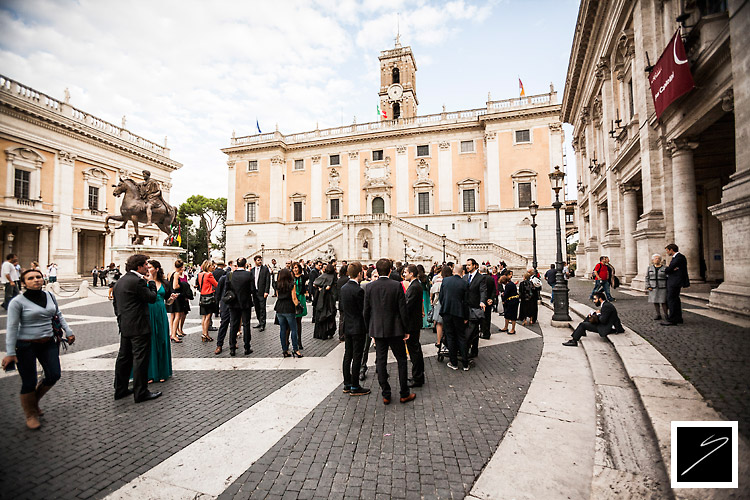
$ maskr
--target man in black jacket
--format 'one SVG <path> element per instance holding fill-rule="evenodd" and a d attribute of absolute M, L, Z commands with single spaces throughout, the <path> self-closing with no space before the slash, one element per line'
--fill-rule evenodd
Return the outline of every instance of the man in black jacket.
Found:
<path fill-rule="evenodd" d="M 468 370 L 468 343 L 465 338 L 469 314 L 467 302 L 467 296 L 469 284 L 460 277 L 460 266 L 455 266 L 453 275 L 443 279 L 439 295 L 440 315 L 443 319 L 443 330 L 449 353 L 450 361 L 446 364 L 450 369 L 458 370 L 458 353 L 459 349 L 464 362 L 464 370 Z"/>
<path fill-rule="evenodd" d="M 226 271 L 219 279 L 215 292 L 216 300 L 219 306 L 220 320 L 220 325 L 218 329 L 217 340 L 217 347 L 214 353 L 217 355 L 221 353 L 223 348 L 223 344 L 230 324 L 231 316 L 229 305 L 222 300 L 227 289 L 226 285 L 227 279 L 232 276 L 233 268 L 233 264 L 231 260 Z"/>
<path fill-rule="evenodd" d="M 256 315 L 258 323 L 255 327 L 261 331 L 265 331 L 266 319 L 266 301 L 270 291 L 271 279 L 270 271 L 267 266 L 263 265 L 262 256 L 256 255 L 254 258 L 255 266 L 251 272 L 254 286 L 253 291 L 253 305 L 256 310 Z"/>
<path fill-rule="evenodd" d="M 491 339 L 491 318 L 492 310 L 497 292 L 495 281 L 493 277 L 489 272 L 487 266 L 480 266 L 480 273 L 486 284 L 487 291 L 486 296 L 487 297 L 486 302 L 487 307 L 484 310 L 484 318 L 480 323 L 481 338 L 486 339 Z"/>
<path fill-rule="evenodd" d="M 670 264 L 666 267 L 665 272 L 667 276 L 667 304 L 668 314 L 665 322 L 660 323 L 664 326 L 672 326 L 683 323 L 680 294 L 681 288 L 690 286 L 687 265 L 686 257 L 680 253 L 677 244 L 671 243 L 665 249 L 667 253 L 671 258 Z"/>
<path fill-rule="evenodd" d="M 341 289 L 339 299 L 342 323 L 344 324 L 345 350 L 343 364 L 344 392 L 354 396 L 359 396 L 369 394 L 371 390 L 360 387 L 359 376 L 362 354 L 367 334 L 367 328 L 363 314 L 365 292 L 360 285 L 363 276 L 362 267 L 358 261 L 348 265 L 348 279 Z"/>
<path fill-rule="evenodd" d="M 404 280 L 410 283 L 405 293 L 406 309 L 405 323 L 406 331 L 409 337 L 406 341 L 406 345 L 412 364 L 412 379 L 409 385 L 411 387 L 421 387 L 425 381 L 423 353 L 420 342 L 420 333 L 423 323 L 423 288 L 420 282 L 417 278 L 419 272 L 417 266 L 413 264 L 410 264 L 405 267 L 404 274 Z"/>
<path fill-rule="evenodd" d="M 466 267 L 467 274 L 463 277 L 469 285 L 467 293 L 467 302 L 470 309 L 470 314 L 467 328 L 466 339 L 470 344 L 469 358 L 473 358 L 478 356 L 479 331 L 479 325 L 484 317 L 484 313 L 486 309 L 487 293 L 487 284 L 483 275 L 479 274 L 478 270 L 479 266 L 475 259 L 471 258 L 467 260 Z M 472 320 L 472 315 L 476 318 Z"/>
<path fill-rule="evenodd" d="M 597 322 L 584 321 L 579 324 L 572 335 L 572 339 L 562 344 L 565 346 L 577 346 L 581 337 L 586 335 L 586 331 L 598 332 L 600 336 L 605 337 L 609 334 L 614 333 L 623 333 L 624 329 L 619 318 L 617 311 L 614 305 L 606 300 L 606 293 L 603 291 L 594 292 L 594 302 L 597 307 L 600 307 L 600 313 L 596 315 Z"/>
<path fill-rule="evenodd" d="M 250 328 L 254 294 L 254 286 L 252 274 L 246 270 L 247 262 L 245 258 L 239 258 L 237 261 L 237 269 L 231 273 L 231 279 L 227 278 L 226 286 L 226 290 L 233 290 L 236 300 L 229 304 L 230 320 L 229 335 L 230 355 L 235 357 L 237 345 L 237 335 L 241 322 L 243 330 L 244 353 L 247 355 L 253 352 L 250 345 L 251 341 L 251 328 Z"/>
<path fill-rule="evenodd" d="M 364 317 L 370 336 L 374 339 L 376 346 L 376 368 L 379 382 L 382 392 L 384 405 L 391 404 L 391 387 L 388 381 L 387 363 L 388 349 L 392 351 L 397 362 L 400 386 L 400 403 L 406 403 L 415 399 L 417 395 L 409 393 L 407 357 L 404 341 L 408 339 L 408 334 L 405 329 L 406 317 L 406 307 L 405 296 L 400 283 L 389 278 L 392 266 L 390 259 L 379 259 L 376 264 L 379 278 L 365 287 Z"/>
<path fill-rule="evenodd" d="M 148 304 L 156 302 L 157 296 L 156 283 L 146 281 L 148 255 L 136 254 L 128 258 L 126 265 L 126 273 L 118 281 L 113 290 L 113 306 L 120 332 L 120 346 L 115 366 L 114 395 L 115 399 L 121 399 L 133 393 L 136 403 L 158 398 L 162 392 L 150 392 L 147 388 L 148 367 L 151 343 L 151 331 Z M 133 377 L 133 390 L 128 390 L 128 382 L 132 371 Z"/>

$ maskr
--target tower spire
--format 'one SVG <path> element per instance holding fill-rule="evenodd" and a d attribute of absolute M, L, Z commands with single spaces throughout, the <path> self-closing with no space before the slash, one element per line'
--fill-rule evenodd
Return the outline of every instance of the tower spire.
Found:
<path fill-rule="evenodd" d="M 401 47 L 400 38 L 400 13 L 397 12 L 397 34 L 395 38 L 395 45 L 396 49 Z"/>

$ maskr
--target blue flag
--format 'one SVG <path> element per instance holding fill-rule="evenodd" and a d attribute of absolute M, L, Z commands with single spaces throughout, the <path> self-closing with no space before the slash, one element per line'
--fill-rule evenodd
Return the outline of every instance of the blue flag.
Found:
<path fill-rule="evenodd" d="M 259 134 L 261 134 L 262 133 L 260 128 L 259 125 L 257 117 L 256 119 L 256 126 Z"/>

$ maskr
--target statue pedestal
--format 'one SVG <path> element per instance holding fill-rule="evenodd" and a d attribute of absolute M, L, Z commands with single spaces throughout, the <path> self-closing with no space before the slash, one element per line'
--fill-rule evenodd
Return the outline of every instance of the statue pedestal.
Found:
<path fill-rule="evenodd" d="M 138 254 L 145 254 L 151 259 L 159 261 L 166 276 L 175 270 L 174 265 L 175 260 L 179 259 L 181 254 L 185 253 L 185 249 L 179 247 L 163 246 L 139 245 L 122 245 L 120 246 L 113 246 L 111 249 L 114 263 L 121 266 L 121 271 L 125 272 L 125 262 L 131 255 Z"/>

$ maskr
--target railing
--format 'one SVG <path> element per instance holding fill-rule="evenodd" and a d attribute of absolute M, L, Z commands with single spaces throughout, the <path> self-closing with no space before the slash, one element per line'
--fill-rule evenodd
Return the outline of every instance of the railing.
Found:
<path fill-rule="evenodd" d="M 34 200 L 26 198 L 18 197 L 15 198 L 16 204 L 20 206 L 35 207 L 37 203 L 41 203 L 41 200 Z"/>
<path fill-rule="evenodd" d="M 440 113 L 407 118 L 362 123 L 286 135 L 279 132 L 260 134 L 231 138 L 231 146 L 256 144 L 276 140 L 291 144 L 317 140 L 323 138 L 363 134 L 379 131 L 413 128 L 438 124 L 472 122 L 490 113 L 512 110 L 545 106 L 556 104 L 556 92 L 550 93 L 496 101 L 488 101 L 485 108 Z"/>
<path fill-rule="evenodd" d="M 508 249 L 494 243 L 468 243 L 464 245 L 465 251 L 478 253 L 482 252 L 487 253 L 493 253 L 499 255 L 501 259 L 513 265 L 528 266 L 528 258 L 520 254 L 515 253 Z"/>
<path fill-rule="evenodd" d="M 317 249 L 317 247 L 336 233 L 340 231 L 342 227 L 340 223 L 335 223 L 320 232 L 292 247 L 289 251 L 289 255 L 301 255 L 308 251 Z"/>
<path fill-rule="evenodd" d="M 21 84 L 0 74 L 0 95 L 4 92 L 25 100 L 39 107 L 58 114 L 63 115 L 106 134 L 114 136 L 164 157 L 169 157 L 169 149 L 130 132 L 125 129 L 80 110 Z"/>
<path fill-rule="evenodd" d="M 391 216 L 382 212 L 377 214 L 372 214 L 350 215 L 345 215 L 343 219 L 347 223 L 374 222 L 390 222 Z"/>
<path fill-rule="evenodd" d="M 417 235 L 417 237 L 430 242 L 442 249 L 443 241 L 442 236 L 400 218 L 396 217 L 392 219 L 394 220 L 394 227 L 401 229 Z M 445 242 L 446 250 L 453 254 L 457 255 L 461 252 L 462 244 L 446 237 Z"/>

